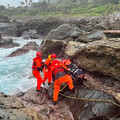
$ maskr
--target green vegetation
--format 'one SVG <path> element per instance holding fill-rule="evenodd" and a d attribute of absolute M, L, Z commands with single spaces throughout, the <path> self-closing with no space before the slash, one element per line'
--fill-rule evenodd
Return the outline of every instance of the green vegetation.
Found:
<path fill-rule="evenodd" d="M 35 17 L 44 16 L 87 16 L 101 16 L 105 14 L 109 14 L 114 12 L 116 11 L 120 11 L 120 0 L 57 0 L 56 2 L 52 3 L 51 4 L 50 0 L 47 0 L 47 3 L 45 0 L 42 2 L 33 3 L 32 0 L 25 0 L 25 2 L 20 2 L 21 4 L 22 5 L 16 8 L 12 7 L 11 8 L 8 4 L 6 9 L 4 6 L 0 6 L 0 15 L 2 15 L 12 17 L 26 17 L 37 16 Z"/>

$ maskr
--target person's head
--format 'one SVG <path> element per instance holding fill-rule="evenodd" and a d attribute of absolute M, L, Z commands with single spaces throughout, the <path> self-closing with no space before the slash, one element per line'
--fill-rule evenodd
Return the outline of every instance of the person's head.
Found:
<path fill-rule="evenodd" d="M 56 54 L 51 54 L 51 59 L 53 60 L 57 58 Z"/>
<path fill-rule="evenodd" d="M 65 59 L 61 61 L 61 65 L 62 64 L 66 66 L 70 65 L 71 63 L 72 62 L 68 59 Z"/>
<path fill-rule="evenodd" d="M 41 52 L 37 52 L 36 55 L 37 57 L 42 55 L 42 53 Z"/>

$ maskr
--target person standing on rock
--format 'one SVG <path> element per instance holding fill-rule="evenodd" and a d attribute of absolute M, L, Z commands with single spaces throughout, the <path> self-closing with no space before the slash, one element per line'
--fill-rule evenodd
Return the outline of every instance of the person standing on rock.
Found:
<path fill-rule="evenodd" d="M 38 52 L 37 51 L 36 56 L 33 60 L 32 71 L 33 75 L 37 80 L 37 86 L 36 90 L 39 91 L 40 91 L 41 86 L 42 82 L 42 78 L 40 74 L 40 70 L 42 72 L 44 64 L 43 66 L 43 64 L 41 56 L 43 54 L 41 52 Z"/>
<path fill-rule="evenodd" d="M 44 76 L 43 81 L 43 85 L 45 85 L 46 78 L 47 80 L 48 78 L 48 85 L 50 85 L 52 78 L 52 73 L 50 67 L 51 64 L 54 58 L 55 59 L 57 57 L 56 54 L 50 54 L 44 63 L 46 65 L 43 70 Z"/>
<path fill-rule="evenodd" d="M 54 58 L 50 66 L 52 73 L 54 84 L 53 100 L 53 105 L 56 105 L 58 101 L 58 96 L 60 88 L 63 83 L 67 83 L 68 85 L 70 90 L 75 90 L 72 88 L 74 88 L 72 80 L 70 76 L 66 74 L 60 63 L 61 62 L 55 59 Z"/>

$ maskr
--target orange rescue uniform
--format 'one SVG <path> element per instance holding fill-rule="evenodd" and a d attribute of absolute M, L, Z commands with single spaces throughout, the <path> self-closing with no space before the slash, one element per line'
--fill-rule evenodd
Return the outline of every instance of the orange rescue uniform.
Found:
<path fill-rule="evenodd" d="M 63 83 L 67 83 L 67 85 L 68 85 L 70 90 L 72 90 L 74 88 L 72 80 L 70 76 L 66 74 L 64 70 L 60 64 L 61 63 L 57 60 L 53 60 L 53 61 L 50 67 L 51 67 L 51 70 L 53 75 L 54 83 L 54 87 L 53 100 L 54 102 L 58 100 L 58 96 L 60 88 L 62 84 Z"/>
<path fill-rule="evenodd" d="M 48 79 L 48 83 L 51 83 L 52 75 L 52 73 L 50 67 L 51 61 L 52 61 L 50 57 L 48 57 L 44 63 L 45 63 L 46 66 L 47 64 L 47 68 L 44 67 L 43 71 L 44 73 L 43 83 L 45 83 L 46 79 Z"/>
<path fill-rule="evenodd" d="M 37 80 L 37 90 L 40 90 L 42 82 L 42 78 L 38 69 L 39 67 L 39 70 L 42 66 L 42 58 L 39 56 L 38 56 L 34 58 L 33 61 L 32 72 L 34 76 Z"/>

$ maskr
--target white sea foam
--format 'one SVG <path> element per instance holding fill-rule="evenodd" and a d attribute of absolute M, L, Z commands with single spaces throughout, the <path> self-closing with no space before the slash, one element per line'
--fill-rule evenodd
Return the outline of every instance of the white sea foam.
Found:
<path fill-rule="evenodd" d="M 8 49 L 0 48 L 0 91 L 5 93 L 8 94 L 13 94 L 18 92 L 21 91 L 25 92 L 28 89 L 34 86 L 36 86 L 36 80 L 35 78 L 29 79 L 28 77 L 32 75 L 32 71 L 31 68 L 32 64 L 32 60 L 35 56 L 36 52 L 35 51 L 31 51 L 26 54 L 20 55 L 21 56 L 11 57 L 7 58 L 6 56 L 10 54 L 13 51 L 19 48 L 20 48 L 28 42 L 33 41 L 34 41 L 40 45 L 40 44 L 42 40 L 37 40 L 33 39 L 29 40 L 24 40 L 20 37 L 21 38 L 14 38 L 17 40 L 13 40 L 16 42 L 20 44 L 20 46 L 18 47 L 10 48 Z"/>

